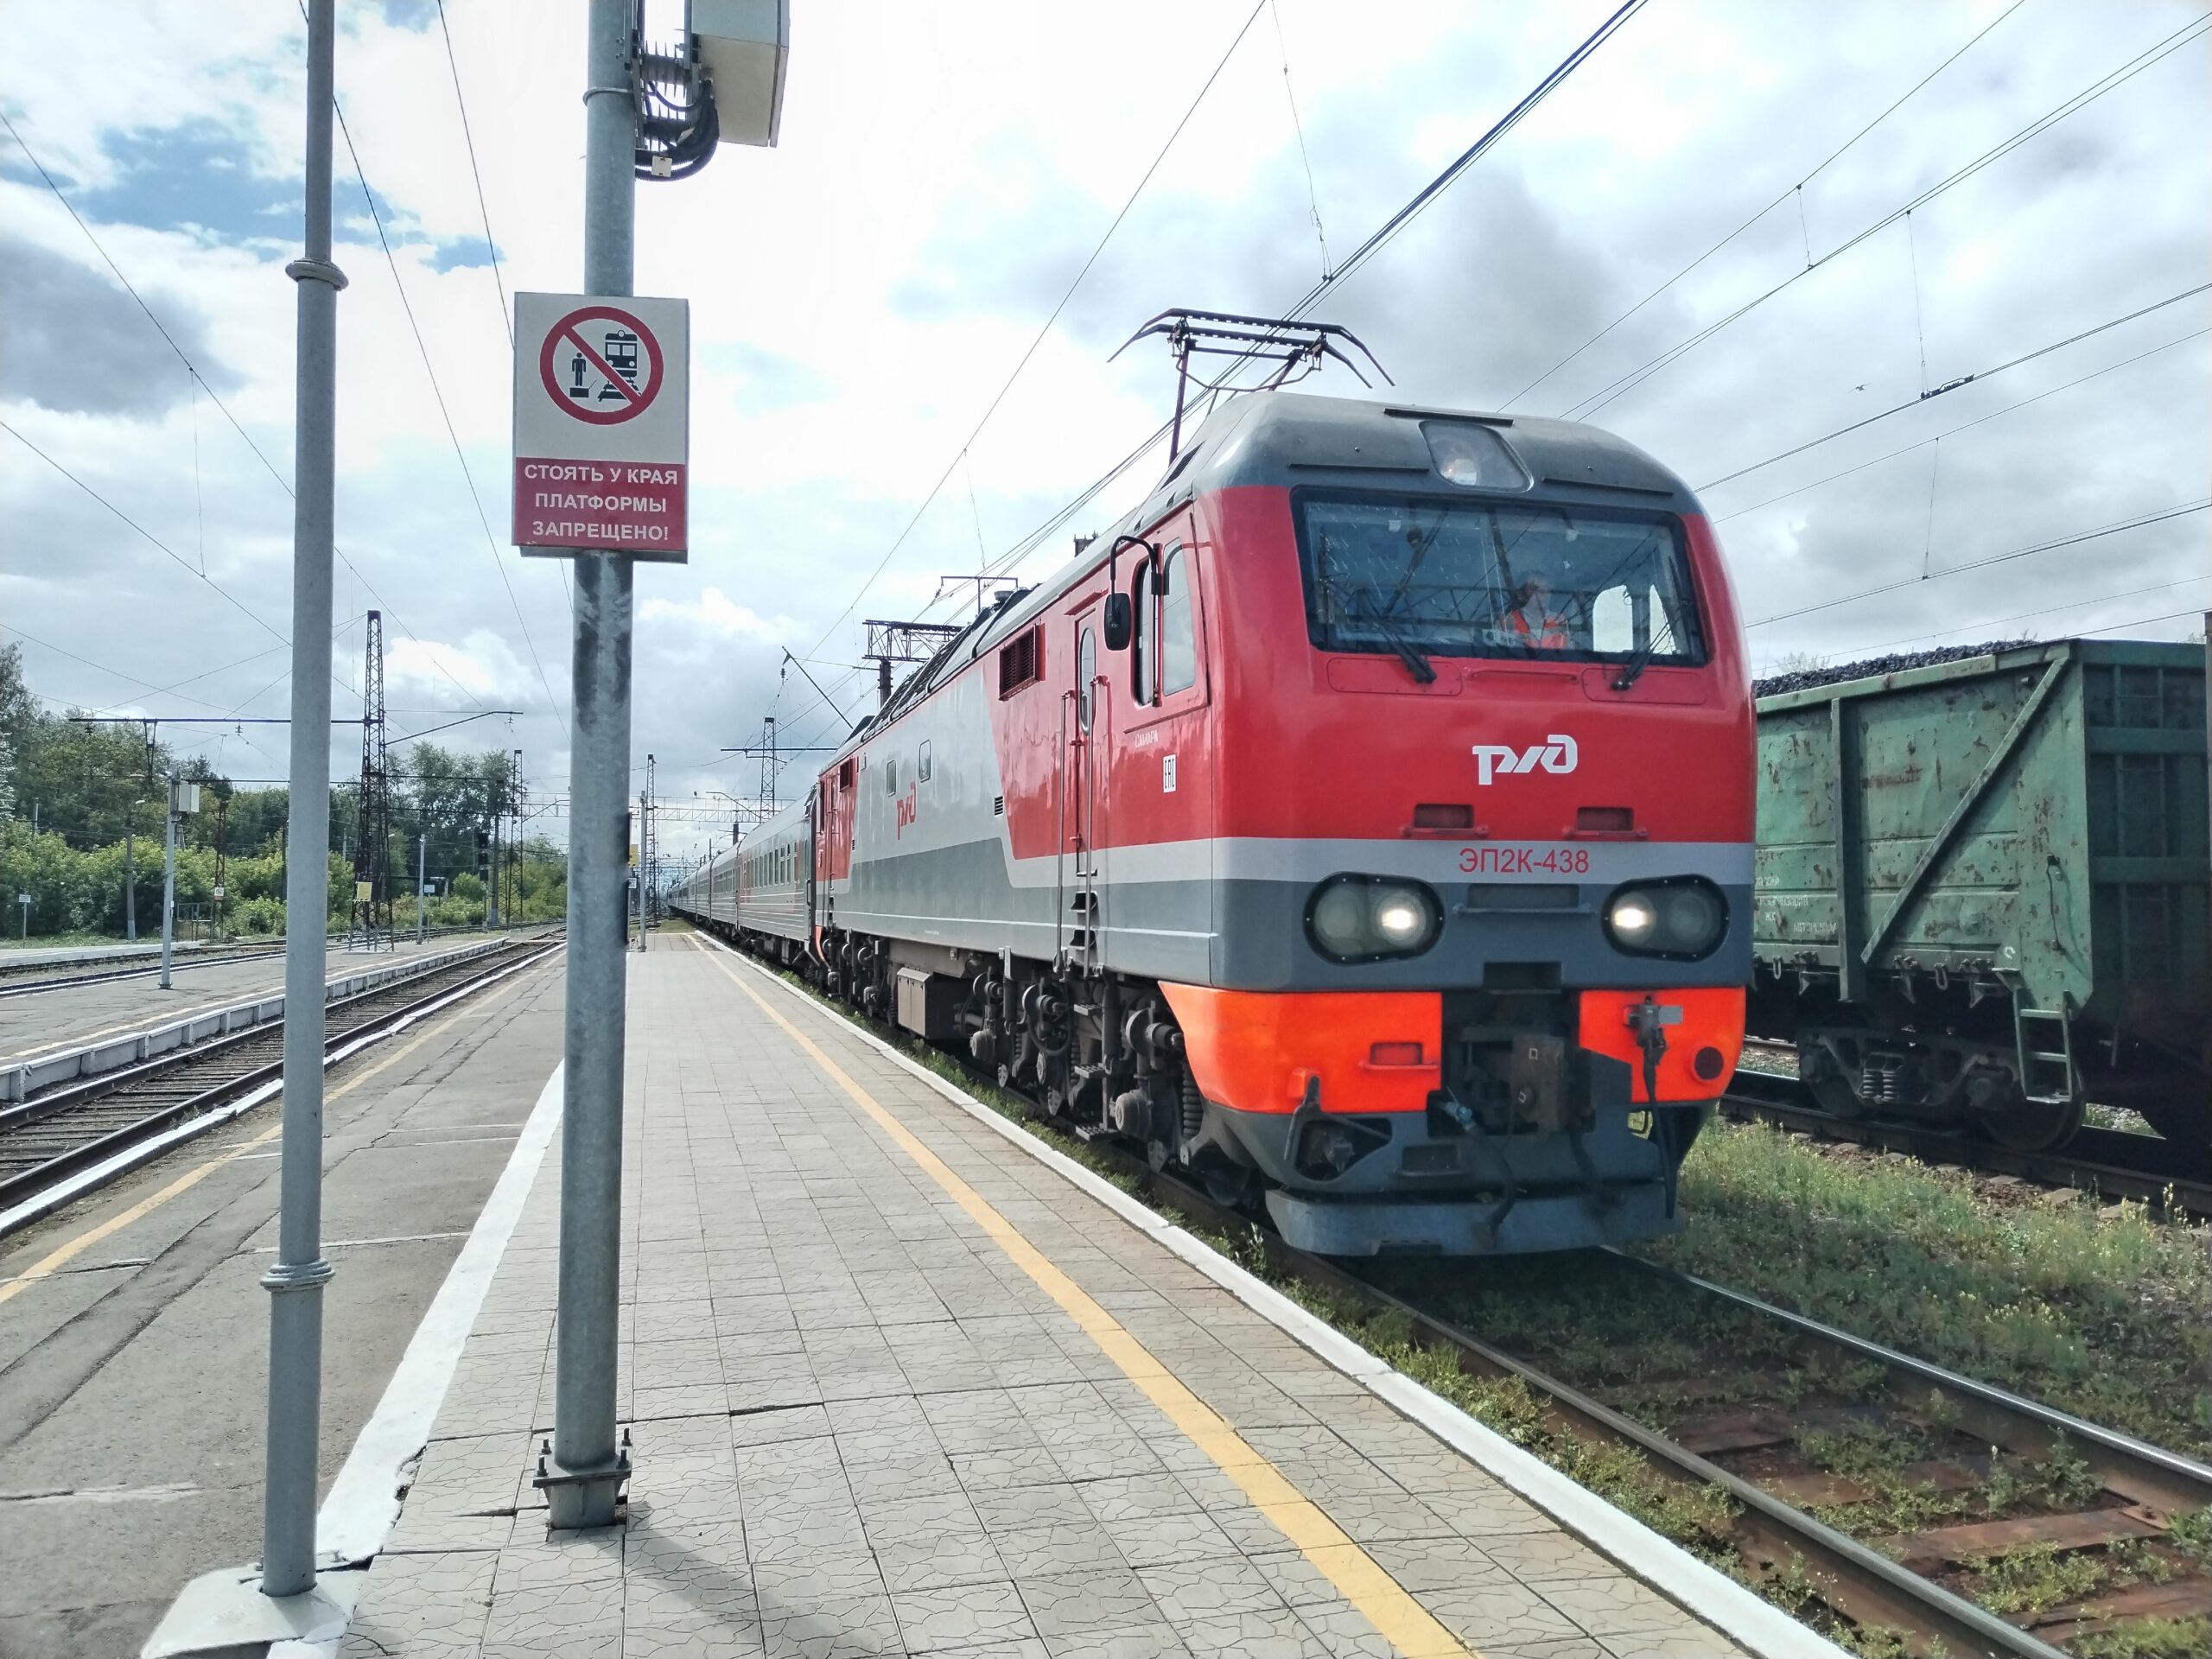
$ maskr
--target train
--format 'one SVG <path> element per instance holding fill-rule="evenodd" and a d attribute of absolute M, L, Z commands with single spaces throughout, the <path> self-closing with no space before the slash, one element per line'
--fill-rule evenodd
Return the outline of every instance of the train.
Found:
<path fill-rule="evenodd" d="M 1712 524 L 1683 481 L 1637 447 L 1587 424 L 1268 391 L 1224 404 L 1188 438 L 1148 497 L 1044 582 L 988 606 L 856 728 L 796 800 L 673 890 L 674 911 L 792 969 L 860 1010 L 967 1058 L 1076 1136 L 1113 1139 L 1270 1220 L 1291 1245 L 1319 1254 L 1486 1255 L 1621 1244 L 1678 1229 L 1677 1171 L 1738 1063 L 1751 965 L 1754 718 L 1742 625 Z"/>
<path fill-rule="evenodd" d="M 1758 697 L 1758 829 L 1751 942 L 1758 969 L 1748 1015 L 1754 1033 L 1795 1046 L 1799 1076 L 1821 1110 L 1847 1118 L 1885 1117 L 1968 1133 L 2026 1153 L 2063 1150 L 2092 1104 L 2136 1110 L 2164 1141 L 2174 1174 L 2212 1175 L 2212 814 L 2208 814 L 2207 658 L 2202 644 L 2077 639 L 1961 647 L 1898 663 L 1849 664 L 1789 676 Z"/>

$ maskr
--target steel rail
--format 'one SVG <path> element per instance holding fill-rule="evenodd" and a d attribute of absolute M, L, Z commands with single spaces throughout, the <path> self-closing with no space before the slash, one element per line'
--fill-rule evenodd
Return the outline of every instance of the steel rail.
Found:
<path fill-rule="evenodd" d="M 177 1125 L 212 1111 L 282 1077 L 281 1051 L 274 1058 L 239 1071 L 227 1071 L 190 1094 L 160 1104 L 122 1124 L 65 1148 L 51 1157 L 0 1179 L 0 1210 L 5 1210 Z M 511 950 L 425 970 L 424 974 L 371 988 L 328 1006 L 334 1015 L 409 992 L 407 1001 L 348 1024 L 333 1020 L 327 1039 L 325 1065 L 334 1064 L 340 1052 L 382 1035 L 432 1006 L 543 960 L 563 947 L 559 942 L 518 943 Z M 282 1021 L 276 1021 L 57 1090 L 0 1114 L 0 1131 L 21 1128 L 168 1072 L 204 1068 L 207 1062 L 238 1047 L 281 1042 Z M 71 1195 L 71 1200 L 99 1188 L 90 1186 Z"/>
<path fill-rule="evenodd" d="M 2074 1187 L 2107 1198 L 2133 1200 L 2176 1217 L 2212 1218 L 2212 1180 L 2155 1168 L 2155 1160 L 2173 1154 L 2167 1142 L 2155 1137 L 2090 1128 L 2077 1131 L 2066 1151 L 2033 1154 L 1929 1127 L 1875 1118 L 1842 1118 L 1808 1104 L 1802 1085 L 1786 1075 L 1739 1070 L 1719 1109 L 1735 1121 L 1762 1121 L 1794 1132 L 1910 1154 L 1926 1162 L 2011 1176 L 2052 1188 Z"/>
<path fill-rule="evenodd" d="M 2045 1457 L 2062 1441 L 2088 1465 L 2105 1488 L 2136 1502 L 2173 1514 L 2187 1514 L 2212 1506 L 2212 1466 L 2054 1408 L 1707 1280 L 1614 1249 L 1608 1252 L 1637 1270 L 1787 1325 L 1837 1358 L 1872 1361 L 1898 1374 L 1901 1378 L 1939 1391 L 1962 1408 L 1961 1429 L 2004 1450 L 2027 1457 Z"/>

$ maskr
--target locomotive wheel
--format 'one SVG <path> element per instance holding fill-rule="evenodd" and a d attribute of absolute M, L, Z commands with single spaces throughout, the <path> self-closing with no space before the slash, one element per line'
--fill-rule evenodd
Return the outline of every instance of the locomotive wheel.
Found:
<path fill-rule="evenodd" d="M 1202 1185 L 1210 1198 L 1216 1203 L 1228 1208 L 1242 1207 L 1256 1196 L 1259 1184 L 1253 1170 L 1241 1166 L 1228 1169 L 1209 1168 L 1201 1172 Z"/>
<path fill-rule="evenodd" d="M 2085 1109 L 2080 1100 L 2050 1103 L 2031 1103 L 2018 1090 L 2009 1091 L 1996 1105 L 1975 1115 L 1974 1122 L 1981 1134 L 2000 1145 L 2022 1153 L 2045 1153 L 2063 1147 L 2082 1126 Z"/>

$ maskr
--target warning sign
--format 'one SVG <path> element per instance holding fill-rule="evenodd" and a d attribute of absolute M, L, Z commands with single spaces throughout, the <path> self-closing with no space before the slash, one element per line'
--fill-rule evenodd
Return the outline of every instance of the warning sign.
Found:
<path fill-rule="evenodd" d="M 517 295 L 514 419 L 513 540 L 525 551 L 613 550 L 645 559 L 683 561 L 688 542 L 688 302 L 523 293 Z"/>

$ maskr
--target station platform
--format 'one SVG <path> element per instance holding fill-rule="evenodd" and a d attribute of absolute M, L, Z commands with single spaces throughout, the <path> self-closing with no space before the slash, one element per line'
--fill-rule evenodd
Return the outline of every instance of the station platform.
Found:
<path fill-rule="evenodd" d="M 174 959 L 173 988 L 164 992 L 154 974 L 62 987 L 0 999 L 0 1066 L 23 1063 L 49 1052 L 282 992 L 285 964 L 280 950 L 265 956 L 209 962 L 181 953 Z M 336 979 L 384 963 L 448 951 L 495 936 L 488 933 L 433 937 L 419 945 L 410 936 L 379 951 L 348 950 L 341 941 L 327 950 L 327 978 Z M 144 967 L 152 963 L 125 961 L 113 964 L 118 968 Z"/>
<path fill-rule="evenodd" d="M 1507 1445 L 1110 1187 L 750 963 L 696 936 L 662 933 L 631 965 L 620 1401 L 634 1460 L 626 1525 L 550 1535 L 531 1474 L 553 1416 L 559 1144 L 544 1153 L 460 1354 L 397 1518 L 358 1587 L 337 1652 L 353 1659 L 401 1656 L 1489 1656 L 1491 1659 L 1670 1659 L 1837 1650 L 1745 1591 Z"/>

